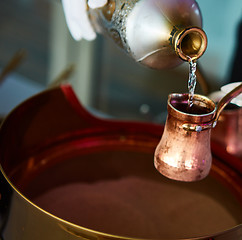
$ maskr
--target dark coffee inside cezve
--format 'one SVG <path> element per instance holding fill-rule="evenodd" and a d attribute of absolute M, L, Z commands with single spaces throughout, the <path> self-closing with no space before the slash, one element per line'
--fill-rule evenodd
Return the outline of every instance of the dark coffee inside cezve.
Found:
<path fill-rule="evenodd" d="M 171 105 L 178 110 L 185 113 L 190 114 L 201 115 L 211 113 L 214 109 L 207 105 L 197 104 L 196 102 L 191 106 L 188 105 L 188 102 L 171 102 Z"/>

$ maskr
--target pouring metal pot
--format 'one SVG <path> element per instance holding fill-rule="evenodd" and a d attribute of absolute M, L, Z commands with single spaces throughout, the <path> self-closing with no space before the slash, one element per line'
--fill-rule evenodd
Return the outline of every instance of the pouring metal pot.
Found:
<path fill-rule="evenodd" d="M 242 218 L 241 214 L 242 192 L 242 185 L 241 172 L 224 163 L 223 158 L 219 157 L 220 147 L 212 145 L 213 162 L 209 176 L 200 182 L 192 183 L 181 183 L 164 178 L 153 168 L 153 154 L 164 127 L 148 123 L 128 122 L 95 118 L 81 106 L 69 84 L 44 92 L 31 98 L 12 111 L 2 124 L 0 131 L 0 162 L 1 166 L 0 181 L 0 238 L 6 240 L 73 239 L 141 239 L 214 239 L 218 240 L 231 239 L 242 239 Z M 98 221 L 86 211 L 91 208 L 93 214 L 100 218 L 100 208 L 114 206 L 109 212 L 105 210 L 104 217 Z M 89 191 L 90 195 L 85 203 L 81 201 Z M 61 192 L 62 187 L 66 189 L 75 189 L 71 192 Z M 213 224 L 205 224 L 212 218 Z M 79 203 L 76 205 L 70 200 L 75 200 Z M 85 222 L 88 218 L 92 217 L 89 223 Z"/>

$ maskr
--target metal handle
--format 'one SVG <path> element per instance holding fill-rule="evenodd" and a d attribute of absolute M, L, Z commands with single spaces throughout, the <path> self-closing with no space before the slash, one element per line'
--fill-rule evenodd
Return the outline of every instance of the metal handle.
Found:
<path fill-rule="evenodd" d="M 215 125 L 222 111 L 226 106 L 227 104 L 231 102 L 232 99 L 236 97 L 240 94 L 242 93 L 242 83 L 236 87 L 231 91 L 224 96 L 218 103 L 217 108 L 215 115 L 214 121 Z"/>

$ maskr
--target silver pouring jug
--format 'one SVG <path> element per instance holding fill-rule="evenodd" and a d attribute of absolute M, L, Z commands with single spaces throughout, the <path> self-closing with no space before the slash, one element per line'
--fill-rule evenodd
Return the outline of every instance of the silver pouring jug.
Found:
<path fill-rule="evenodd" d="M 89 15 L 92 23 L 96 31 L 111 38 L 119 46 L 127 53 L 138 62 L 152 68 L 159 69 L 175 67 L 184 61 L 188 61 L 188 56 L 193 60 L 200 58 L 206 50 L 207 44 L 207 38 L 205 33 L 202 29 L 202 19 L 200 10 L 198 4 L 193 0 L 185 0 L 181 1 L 171 0 L 133 0 L 129 1 L 121 0 L 109 0 L 105 7 L 94 9 L 89 8 Z"/>

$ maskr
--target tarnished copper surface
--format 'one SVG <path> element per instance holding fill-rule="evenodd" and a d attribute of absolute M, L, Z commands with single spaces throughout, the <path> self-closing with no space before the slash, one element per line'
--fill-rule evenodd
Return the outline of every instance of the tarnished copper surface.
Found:
<path fill-rule="evenodd" d="M 170 201 L 165 191 L 173 188 L 186 189 L 187 194 L 182 194 L 183 198 L 192 193 L 196 198 L 202 195 L 212 199 L 227 212 L 234 220 L 234 224 L 227 225 L 226 220 L 221 212 L 213 213 L 213 217 L 219 216 L 220 221 L 216 221 L 209 231 L 199 226 L 196 233 L 195 228 L 190 230 L 190 235 L 184 218 L 192 224 L 200 219 L 204 226 L 207 218 L 206 214 L 203 219 L 195 205 L 190 205 L 189 211 L 194 208 L 193 216 L 175 217 L 179 212 L 179 208 L 171 214 L 171 219 L 162 218 L 162 206 L 152 206 L 152 198 L 148 209 L 160 209 L 157 213 L 161 218 L 159 239 L 213 239 L 217 240 L 228 239 L 239 239 L 242 235 L 241 224 L 242 220 L 240 215 L 242 198 L 241 177 L 232 166 L 228 166 L 219 159 L 213 157 L 213 162 L 209 177 L 202 181 L 195 183 L 178 183 L 162 177 L 153 166 L 153 153 L 164 127 L 146 123 L 128 122 L 100 119 L 93 116 L 84 109 L 78 101 L 70 86 L 66 85 L 59 88 L 51 89 L 28 100 L 15 109 L 4 121 L 0 130 L 0 162 L 1 166 L 0 181 L 0 230 L 1 238 L 5 240 L 23 239 L 27 240 L 78 239 L 126 239 L 135 238 L 135 235 L 115 234 L 81 226 L 67 220 L 53 211 L 40 208 L 34 200 L 54 189 L 74 182 L 89 184 L 105 181 L 125 180 L 134 177 L 148 182 L 150 181 L 161 186 L 160 194 L 164 191 L 164 199 L 176 209 L 178 199 L 175 195 Z M 203 207 L 210 213 L 214 210 L 204 203 Z M 171 231 L 166 231 L 166 220 L 172 227 Z M 143 230 L 135 234 L 139 239 L 146 226 L 145 224 Z M 173 218 L 180 219 L 179 224 L 175 224 Z M 134 208 L 140 204 L 138 196 Z M 220 223 L 224 222 L 227 227 L 221 228 Z M 139 221 L 135 221 L 128 226 L 136 225 Z M 146 239 L 152 239 L 152 234 Z M 53 208 L 55 201 L 51 201 Z M 192 203 L 189 199 L 186 204 Z M 75 191 L 71 197 L 75 197 Z M 78 217 L 84 217 L 83 213 Z M 163 188 L 163 184 L 168 187 Z M 80 192 L 76 195 L 80 197 Z M 169 205 L 165 205 L 166 210 Z"/>
<path fill-rule="evenodd" d="M 207 98 L 200 95 L 194 95 L 193 105 L 189 108 L 188 101 L 188 94 L 170 94 L 168 100 L 168 116 L 166 122 L 164 131 L 161 140 L 156 149 L 154 158 L 155 166 L 160 173 L 172 179 L 183 181 L 197 181 L 202 179 L 207 176 L 210 170 L 211 166 L 212 157 L 210 149 L 210 137 L 211 129 L 205 127 L 213 120 L 215 112 L 215 104 Z"/>
<path fill-rule="evenodd" d="M 218 119 L 222 111 L 232 99 L 239 95 L 242 91 L 242 83 L 228 93 L 220 100 L 216 107 L 213 101 L 202 95 L 195 95 L 193 101 L 193 105 L 189 106 L 188 102 L 189 94 L 170 94 L 168 100 L 168 115 L 163 135 L 160 142 L 156 148 L 154 160 L 157 170 L 164 175 L 174 180 L 187 181 L 197 181 L 207 176 L 210 170 L 212 157 L 210 151 L 210 140 L 211 128 L 215 127 Z M 224 124 L 224 128 L 228 125 L 231 129 L 234 129 L 234 135 L 221 137 L 221 142 L 228 142 L 227 150 L 233 152 L 239 152 L 239 146 L 241 145 L 239 133 L 235 132 L 239 124 L 238 120 L 235 115 L 236 122 L 231 125 L 228 122 Z"/>

